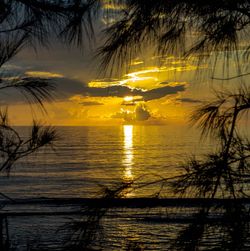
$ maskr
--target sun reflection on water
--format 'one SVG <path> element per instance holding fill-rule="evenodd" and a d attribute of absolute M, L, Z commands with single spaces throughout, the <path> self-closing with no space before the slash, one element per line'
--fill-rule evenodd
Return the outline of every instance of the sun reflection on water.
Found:
<path fill-rule="evenodd" d="M 123 134 L 124 138 L 123 143 L 123 153 L 124 151 L 123 166 L 125 167 L 123 175 L 123 180 L 126 182 L 131 182 L 133 179 L 132 166 L 133 168 L 133 157 L 134 159 L 133 152 L 133 125 L 124 125 L 123 128 Z"/>

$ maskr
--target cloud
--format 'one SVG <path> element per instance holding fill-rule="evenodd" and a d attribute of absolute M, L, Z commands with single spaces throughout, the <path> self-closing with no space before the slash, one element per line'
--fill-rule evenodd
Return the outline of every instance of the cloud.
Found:
<path fill-rule="evenodd" d="M 177 92 L 181 92 L 185 91 L 185 85 L 180 85 L 178 86 L 173 86 L 175 87 L 170 86 L 166 86 L 159 88 L 154 89 L 147 91 L 142 94 L 141 94 L 144 98 L 145 101 L 153 100 L 154 99 L 158 99 L 166 96 L 167 95 L 171 95 L 179 93 Z"/>
<path fill-rule="evenodd" d="M 78 103 L 84 106 L 96 106 L 103 105 L 105 104 L 95 101 L 86 101 Z"/>
<path fill-rule="evenodd" d="M 77 79 L 72 79 L 64 77 L 65 78 L 56 78 L 52 80 L 54 81 L 57 86 L 57 91 L 59 95 L 59 96 L 66 97 L 66 98 L 75 95 L 81 94 L 85 92 L 87 84 Z"/>
<path fill-rule="evenodd" d="M 85 83 L 83 83 L 78 80 L 63 78 L 57 81 L 59 92 L 63 93 L 69 97 L 75 95 L 80 95 L 83 97 L 118 97 L 122 98 L 126 96 L 133 96 L 140 97 L 139 101 L 148 101 L 164 97 L 168 95 L 173 95 L 185 91 L 185 84 L 182 84 L 174 86 L 166 86 L 145 91 L 145 90 L 137 88 L 133 88 L 123 85 L 116 85 L 105 87 L 90 87 Z"/>
<path fill-rule="evenodd" d="M 171 95 L 176 94 L 185 90 L 185 86 L 186 85 L 182 84 L 178 86 L 166 86 L 146 91 L 138 88 L 131 88 L 127 86 L 124 86 L 120 85 L 107 87 L 103 88 L 99 87 L 84 87 L 81 94 L 82 96 L 97 97 L 115 97 L 136 96 L 141 96 L 145 102 L 146 101 L 147 101 L 161 98 L 167 95 Z"/>
<path fill-rule="evenodd" d="M 106 1 L 108 0 L 104 1 L 103 2 L 103 7 L 102 5 L 103 9 L 115 11 L 118 11 L 123 10 L 126 6 L 120 3 L 119 4 L 114 2 L 113 4 L 111 1 Z"/>
<path fill-rule="evenodd" d="M 55 83 L 57 87 L 56 94 L 56 100 L 60 101 L 67 100 L 76 95 L 80 95 L 83 97 L 118 97 L 122 98 L 126 96 L 141 96 L 140 100 L 147 101 L 164 97 L 167 95 L 171 95 L 176 94 L 185 90 L 186 83 L 175 83 L 175 85 L 168 85 L 161 87 L 149 90 L 145 90 L 140 88 L 133 88 L 126 85 L 116 84 L 109 86 L 100 87 L 90 86 L 86 83 L 77 79 L 68 78 L 60 74 L 54 72 L 42 71 L 24 71 L 22 74 L 31 77 L 40 78 L 44 78 Z M 14 103 L 19 103 L 24 101 L 23 97 L 15 90 L 7 91 L 6 94 L 1 93 L 1 98 L 3 103 L 9 104 Z M 88 106 L 93 105 L 101 105 L 98 103 L 83 103 L 82 105 Z M 12 75 L 12 77 L 16 77 L 18 75 Z"/>
<path fill-rule="evenodd" d="M 202 103 L 202 101 L 197 99 L 187 98 L 179 98 L 175 100 L 180 101 L 184 103 Z"/>
<path fill-rule="evenodd" d="M 78 93 L 76 93 L 84 97 L 120 97 L 122 98 L 126 96 L 140 96 L 142 100 L 147 101 L 164 97 L 167 95 L 172 95 L 181 92 L 185 91 L 185 84 L 181 84 L 174 86 L 166 86 L 145 91 L 145 90 L 138 88 L 132 88 L 128 86 L 122 85 L 115 85 L 103 87 L 91 87 L 87 86 L 82 83 L 81 84 L 75 80 L 74 79 L 74 84 L 76 84 L 77 85 L 73 87 L 69 80 L 69 81 L 68 85 L 66 85 L 67 80 L 65 78 L 62 82 L 62 79 L 60 85 L 64 91 L 66 87 L 68 88 L 72 86 L 72 90 L 76 91 L 76 86 L 79 86 Z M 70 92 L 69 88 L 67 91 Z"/>
<path fill-rule="evenodd" d="M 144 104 L 138 104 L 135 109 L 135 120 L 138 121 L 143 121 L 147 120 L 151 117 L 150 113 L 147 108 Z"/>
<path fill-rule="evenodd" d="M 48 81 L 50 81 L 56 85 L 55 101 L 58 101 L 67 100 L 71 97 L 75 95 L 84 93 L 86 89 L 86 84 L 78 80 L 65 78 L 61 77 L 60 78 L 56 77 L 53 78 L 48 79 Z M 17 89 L 13 88 L 8 88 L 8 89 L 1 91 L 0 94 L 1 103 L 5 105 L 21 103 L 25 103 L 25 101 L 26 101 L 24 97 Z M 10 77 L 9 77 L 4 80 L 9 82 L 13 81 L 13 78 L 17 78 L 19 76 L 14 76 Z M 50 76 L 49 75 L 49 73 L 46 73 L 46 76 Z M 46 77 L 44 78 L 46 79 L 48 78 Z"/>
<path fill-rule="evenodd" d="M 132 122 L 145 121 L 149 119 L 151 117 L 151 113 L 150 112 L 144 103 L 138 103 L 135 108 L 134 111 L 131 111 L 122 109 L 118 112 L 112 115 L 111 118 L 117 118 L 125 120 L 123 121 Z"/>
<path fill-rule="evenodd" d="M 38 78 L 63 78 L 64 76 L 60 74 L 51 72 L 35 71 L 26 71 L 25 74 L 26 76 Z"/>

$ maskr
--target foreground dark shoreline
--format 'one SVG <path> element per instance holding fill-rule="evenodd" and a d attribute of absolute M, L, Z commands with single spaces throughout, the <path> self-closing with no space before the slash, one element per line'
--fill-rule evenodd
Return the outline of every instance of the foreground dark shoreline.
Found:
<path fill-rule="evenodd" d="M 42 198 L 17 199 L 7 200 L 0 200 L 0 204 L 4 206 L 11 205 L 40 205 L 59 205 L 84 206 L 102 208 L 110 208 L 114 207 L 116 208 L 123 207 L 132 208 L 136 207 L 137 208 L 164 207 L 174 207 L 178 206 L 183 207 L 190 207 L 213 206 L 226 206 L 237 203 L 242 204 L 250 204 L 250 198 L 227 199 L 215 198 L 212 199 L 208 198 L 47 198 L 42 197 Z"/>
<path fill-rule="evenodd" d="M 249 246 L 249 230 L 243 226 L 250 224 L 250 217 L 248 213 L 250 205 L 250 198 L 232 199 L 222 199 L 216 198 L 212 199 L 196 198 L 91 198 L 47 198 L 43 197 L 37 198 L 13 199 L 0 200 L 0 214 L 2 234 L 1 235 L 0 250 L 8 251 L 13 250 L 28 251 L 31 246 L 36 251 L 49 250 L 53 251 L 74 250 L 118 250 L 134 251 L 139 250 L 195 250 L 189 247 L 195 244 L 197 232 L 203 234 L 196 246 L 205 250 L 212 245 L 220 250 L 237 250 L 246 251 Z M 230 242 L 240 240 L 240 244 L 236 243 L 233 249 L 226 249 L 226 245 L 231 239 L 223 240 L 226 232 L 235 233 Z M 201 233 L 201 227 L 205 227 L 206 231 Z M 242 245 L 244 249 L 234 249 Z"/>

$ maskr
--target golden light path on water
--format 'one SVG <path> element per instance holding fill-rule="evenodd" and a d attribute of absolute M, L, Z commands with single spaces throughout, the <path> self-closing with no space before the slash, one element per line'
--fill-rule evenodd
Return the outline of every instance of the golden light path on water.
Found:
<path fill-rule="evenodd" d="M 133 125 L 124 125 L 123 128 L 123 155 L 124 153 L 123 161 L 124 171 L 123 175 L 123 179 L 125 182 L 129 182 L 133 180 L 133 163 L 134 155 L 133 150 Z"/>

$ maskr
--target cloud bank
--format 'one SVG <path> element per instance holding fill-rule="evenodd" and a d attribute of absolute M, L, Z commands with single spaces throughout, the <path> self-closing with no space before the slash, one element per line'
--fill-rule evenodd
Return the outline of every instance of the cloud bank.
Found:
<path fill-rule="evenodd" d="M 135 108 L 134 111 L 131 111 L 122 109 L 118 112 L 110 117 L 115 118 L 117 118 L 122 119 L 127 122 L 135 122 L 144 121 L 148 120 L 151 116 L 151 114 L 147 107 L 144 103 L 138 103 Z"/>

